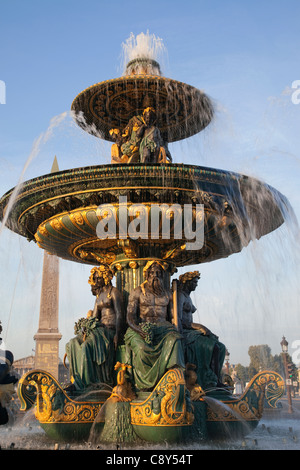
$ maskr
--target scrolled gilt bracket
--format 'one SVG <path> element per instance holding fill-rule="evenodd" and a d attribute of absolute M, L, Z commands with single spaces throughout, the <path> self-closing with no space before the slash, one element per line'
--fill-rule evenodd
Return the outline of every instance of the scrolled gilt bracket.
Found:
<path fill-rule="evenodd" d="M 87 423 L 93 423 L 95 418 L 102 407 L 102 403 L 77 402 L 69 398 L 65 391 L 61 387 L 53 376 L 47 372 L 39 370 L 33 370 L 24 375 L 19 381 L 18 390 L 18 395 L 22 404 L 21 411 L 29 410 L 36 402 L 36 408 L 35 415 L 40 423 L 68 422 Z"/>
<path fill-rule="evenodd" d="M 283 396 L 285 389 L 284 379 L 276 372 L 268 370 L 261 372 L 254 376 L 249 385 L 250 388 L 253 388 L 253 390 L 264 390 L 265 398 L 268 404 L 272 408 L 276 408 L 279 399 Z"/>
<path fill-rule="evenodd" d="M 174 426 L 191 425 L 194 420 L 193 409 L 186 390 L 184 374 L 182 370 L 178 369 L 172 369 L 165 374 L 151 394 L 145 401 L 140 403 L 134 402 L 131 403 L 131 422 L 133 425 L 164 426 Z"/>
<path fill-rule="evenodd" d="M 284 382 L 282 377 L 277 372 L 267 370 L 258 373 L 252 378 L 243 394 L 235 399 L 223 401 L 224 407 L 220 406 L 217 411 L 208 407 L 207 412 L 207 417 L 208 421 L 238 421 L 242 419 L 246 421 L 258 421 L 262 417 L 265 399 L 271 407 L 275 408 L 278 401 L 282 396 L 284 392 Z"/>

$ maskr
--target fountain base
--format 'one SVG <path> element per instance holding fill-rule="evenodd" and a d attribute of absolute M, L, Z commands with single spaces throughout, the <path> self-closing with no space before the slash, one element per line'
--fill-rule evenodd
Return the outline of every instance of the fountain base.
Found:
<path fill-rule="evenodd" d="M 98 443 L 110 442 L 117 443 L 146 441 L 151 443 L 168 442 L 185 442 L 189 440 L 200 440 L 225 438 L 229 436 L 242 437 L 249 434 L 258 425 L 263 413 L 264 401 L 274 408 L 284 392 L 284 381 L 280 375 L 272 371 L 262 371 L 252 379 L 244 393 L 238 398 L 223 389 L 217 389 L 201 396 L 195 401 L 191 401 L 191 395 L 187 389 L 183 370 L 175 368 L 166 372 L 153 391 L 140 393 L 134 397 L 123 396 L 117 392 L 117 385 L 108 397 L 107 391 L 99 391 L 98 397 L 88 400 L 72 397 L 59 385 L 55 378 L 45 371 L 36 370 L 26 373 L 20 380 L 18 387 L 18 394 L 22 404 L 22 412 L 36 405 L 35 416 L 49 438 L 61 441 L 80 441 L 91 438 Z"/>

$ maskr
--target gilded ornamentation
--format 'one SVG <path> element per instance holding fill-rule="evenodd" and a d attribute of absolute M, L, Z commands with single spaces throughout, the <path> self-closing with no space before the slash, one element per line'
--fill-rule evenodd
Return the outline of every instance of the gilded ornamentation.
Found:
<path fill-rule="evenodd" d="M 143 403 L 131 403 L 131 424 L 138 425 L 174 426 L 191 425 L 194 419 L 194 415 L 186 397 L 186 392 L 185 381 L 183 373 L 180 369 L 172 369 L 165 374 L 148 398 Z"/>
<path fill-rule="evenodd" d="M 206 127 L 212 118 L 213 112 L 210 101 L 204 93 L 184 83 L 160 76 L 144 75 L 136 75 L 132 76 L 126 76 L 98 83 L 81 92 L 73 101 L 72 108 L 76 115 L 84 110 L 85 120 L 78 119 L 78 125 L 82 127 L 87 131 L 110 141 L 112 140 L 112 129 L 123 129 L 134 115 L 142 112 L 145 107 L 150 106 L 160 110 L 158 118 L 158 125 L 166 141 L 170 142 L 179 140 L 190 136 Z M 199 109 L 203 110 L 203 113 L 199 113 Z M 93 125 L 86 126 L 86 122 Z"/>
<path fill-rule="evenodd" d="M 109 285 L 114 276 L 114 272 L 110 269 L 108 265 L 103 264 L 98 267 L 96 267 L 92 268 L 90 276 L 88 282 L 90 285 L 94 286 L 96 283 L 94 276 L 95 272 L 96 273 L 98 277 L 103 278 L 105 285 Z"/>
<path fill-rule="evenodd" d="M 263 402 L 263 394 L 257 394 L 256 398 L 259 399 L 258 405 L 257 407 L 253 406 L 250 407 L 247 401 L 240 399 L 232 402 L 226 401 L 222 407 L 221 403 L 217 410 L 210 407 L 207 408 L 207 421 L 219 421 L 223 422 L 230 421 L 239 421 L 243 420 L 248 421 L 256 421 L 260 419 L 262 414 Z"/>
<path fill-rule="evenodd" d="M 240 421 L 241 419 L 247 421 L 258 421 L 262 416 L 265 397 L 272 408 L 275 407 L 277 402 L 282 396 L 284 392 L 284 382 L 281 376 L 277 373 L 273 371 L 263 371 L 253 377 L 244 393 L 238 399 L 229 401 L 224 401 L 224 407 L 220 406 L 217 411 L 209 407 L 207 410 L 207 417 L 208 421 Z"/>
<path fill-rule="evenodd" d="M 39 231 L 40 233 L 43 237 L 47 237 L 49 234 L 48 230 L 43 226 L 42 225 L 39 227 Z"/>
<path fill-rule="evenodd" d="M 20 379 L 18 387 L 18 395 L 22 403 L 21 412 L 32 407 L 36 398 L 36 418 L 42 423 L 66 422 L 87 423 L 93 423 L 97 415 L 101 408 L 103 403 L 83 402 L 77 402 L 70 399 L 51 374 L 41 371 L 35 370 L 27 373 Z"/>
<path fill-rule="evenodd" d="M 76 211 L 72 216 L 73 219 L 75 223 L 79 225 L 83 225 L 84 224 L 84 220 L 83 216 L 80 212 Z"/>
<path fill-rule="evenodd" d="M 102 250 L 101 252 L 100 250 L 94 251 L 86 251 L 82 249 L 81 249 L 77 251 L 79 252 L 78 253 L 83 260 L 87 260 L 91 261 L 94 260 L 94 262 L 109 264 L 110 264 L 115 261 L 116 257 L 115 253 L 107 251 L 106 252 Z"/>
<path fill-rule="evenodd" d="M 257 212 L 255 202 L 255 195 L 252 197 L 248 190 L 249 180 L 243 176 L 219 170 L 213 170 L 187 165 L 179 165 L 170 163 L 166 165 L 144 165 L 140 164 L 106 165 L 68 170 L 34 179 L 23 184 L 7 223 L 9 228 L 31 240 L 35 240 L 41 248 L 62 258 L 88 264 L 95 265 L 95 259 L 91 256 L 82 258 L 78 250 L 82 249 L 87 252 L 107 251 L 108 241 L 112 243 L 110 251 L 118 255 L 122 254 L 122 248 L 117 245 L 116 240 L 99 239 L 95 231 L 99 220 L 97 208 L 116 204 L 119 194 L 126 196 L 129 204 L 139 203 L 143 204 L 204 204 L 204 221 L 205 243 L 201 250 L 182 250 L 187 240 L 178 240 L 178 246 L 174 246 L 175 240 L 153 240 L 154 249 L 161 250 L 154 256 L 171 258 L 177 266 L 183 266 L 216 260 L 238 252 L 249 243 L 251 236 L 249 229 L 249 217 L 254 225 L 259 219 L 257 238 L 279 226 L 283 220 L 280 212 L 273 201 L 272 195 L 274 191 L 257 182 L 257 188 L 264 197 L 267 209 L 266 214 L 272 213 L 275 217 L 269 218 Z M 11 191 L 0 200 L 0 216 L 6 211 Z M 142 249 L 148 250 L 146 240 L 141 240 Z M 151 255 L 139 252 L 138 257 L 147 257 Z M 227 190 L 229 183 L 231 188 L 230 194 Z M 246 200 L 241 199 L 247 194 Z M 245 220 L 245 213 L 249 215 Z M 226 245 L 223 240 L 229 241 Z"/>
<path fill-rule="evenodd" d="M 57 219 L 58 218 L 54 218 L 50 223 L 51 227 L 52 227 L 56 230 L 61 230 L 63 228 L 63 224 L 62 224 L 61 220 Z"/>
<path fill-rule="evenodd" d="M 131 369 L 131 365 L 118 362 L 115 365 L 114 370 L 118 370 L 117 377 L 117 385 L 113 389 L 111 394 L 109 398 L 111 400 L 123 402 L 128 402 L 134 399 L 136 396 L 132 389 L 131 383 L 127 380 L 126 375 L 126 370 Z"/>
<path fill-rule="evenodd" d="M 186 244 L 177 243 L 173 243 L 173 244 L 168 245 L 167 249 L 162 250 L 162 257 L 165 259 L 173 259 L 177 257 L 179 254 L 179 257 L 186 248 Z"/>
<path fill-rule="evenodd" d="M 117 243 L 118 247 L 120 247 L 127 258 L 137 258 L 138 256 L 138 247 L 136 243 L 132 240 L 118 240 Z"/>
<path fill-rule="evenodd" d="M 36 233 L 34 237 L 35 237 L 35 240 L 37 243 L 39 247 L 40 245 L 43 240 L 39 237 L 40 236 Z"/>
<path fill-rule="evenodd" d="M 214 364 L 207 380 L 216 394 L 220 387 L 219 372 L 225 348 L 205 327 L 191 322 L 195 307 L 187 299 L 193 288 L 187 289 L 187 281 L 200 277 L 197 271 L 180 276 L 178 288 L 175 279 L 173 293 L 168 285 L 172 274 L 180 267 L 213 261 L 239 252 L 253 240 L 253 233 L 257 239 L 277 228 L 284 222 L 283 205 L 288 209 L 288 201 L 277 191 L 265 184 L 244 175 L 192 165 L 174 164 L 167 144 L 195 135 L 208 126 L 214 115 L 214 108 L 211 100 L 205 93 L 189 85 L 162 76 L 157 62 L 144 56 L 130 61 L 123 77 L 98 83 L 82 91 L 72 102 L 73 118 L 82 129 L 98 137 L 113 142 L 111 150 L 111 165 L 102 165 L 59 171 L 56 161 L 50 174 L 23 183 L 15 196 L 13 188 L 0 199 L 0 221 L 7 215 L 6 226 L 56 257 L 87 264 L 101 264 L 91 271 L 89 283 L 96 298 L 94 309 L 75 324 L 75 338 L 65 345 L 73 383 L 64 391 L 50 373 L 39 370 L 28 371 L 19 381 L 18 392 L 24 410 L 36 405 L 35 414 L 40 423 L 69 423 L 98 424 L 104 416 L 104 428 L 113 422 L 114 439 L 119 443 L 119 436 L 130 442 L 132 426 L 162 426 L 155 439 L 170 435 L 181 434 L 180 426 L 187 426 L 200 421 L 257 421 L 262 415 L 264 399 L 274 408 L 284 389 L 283 380 L 276 372 L 265 371 L 254 377 L 242 397 L 236 399 L 227 394 L 228 401 L 220 401 L 219 411 L 207 406 L 209 398 L 199 372 L 202 366 Z M 57 289 L 48 282 L 46 309 L 44 318 L 52 324 L 56 314 L 52 307 L 57 299 Z M 55 345 L 49 342 L 36 345 L 47 357 L 54 352 Z M 88 392 L 90 401 L 75 401 L 66 393 Z M 109 392 L 115 384 L 113 369 L 117 357 L 124 362 L 116 363 L 117 385 Z M 115 273 L 118 287 L 114 287 L 110 281 Z M 132 383 L 142 394 L 136 399 Z M 77 428 L 73 426 L 51 426 L 55 428 Z M 207 360 L 207 352 L 213 349 L 213 353 Z M 146 280 L 140 284 L 143 272 Z M 126 332 L 125 309 L 127 303 Z"/>
<path fill-rule="evenodd" d="M 188 363 L 186 366 L 185 376 L 186 380 L 186 386 L 190 393 L 191 402 L 192 401 L 197 401 L 201 400 L 205 393 L 201 386 L 197 383 L 196 365 Z"/>
<path fill-rule="evenodd" d="M 265 391 L 265 397 L 270 407 L 275 408 L 279 399 L 283 396 L 285 388 L 284 381 L 282 377 L 277 373 L 273 371 L 265 371 L 256 375 L 251 381 L 249 385 L 252 385 L 255 390 L 259 390 L 264 389 Z"/>

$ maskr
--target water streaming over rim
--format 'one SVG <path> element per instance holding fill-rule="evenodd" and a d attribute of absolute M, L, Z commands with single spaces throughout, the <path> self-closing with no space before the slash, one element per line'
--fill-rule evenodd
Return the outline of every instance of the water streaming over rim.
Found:
<path fill-rule="evenodd" d="M 63 121 L 66 117 L 68 113 L 64 112 L 59 115 L 52 118 L 48 127 L 46 131 L 40 134 L 40 136 L 34 141 L 31 152 L 26 161 L 18 181 L 10 198 L 8 206 L 5 214 L 1 222 L 0 231 L 0 236 L 6 224 L 8 218 L 10 214 L 10 211 L 16 200 L 19 193 L 21 187 L 24 181 L 24 177 L 29 166 L 35 159 L 39 153 L 41 148 L 51 137 L 54 131 Z"/>
<path fill-rule="evenodd" d="M 258 444 L 254 444 L 258 448 L 278 448 L 288 449 L 298 445 L 296 440 L 292 438 L 289 429 L 291 421 L 279 421 L 275 423 L 279 426 L 271 427 L 273 430 L 273 435 L 269 436 L 270 433 L 263 427 L 264 421 L 255 432 L 251 434 L 251 437 L 248 442 L 257 438 Z M 40 146 L 46 144 L 49 135 L 47 130 L 36 142 L 34 145 L 33 151 L 26 164 L 20 180 L 23 180 L 24 174 L 32 160 L 34 160 L 40 149 Z M 14 434 L 11 434 L 7 429 L 0 429 L 1 440 L 3 435 L 5 435 L 3 442 L 8 444 L 10 440 L 13 441 L 12 436 L 18 436 L 17 428 L 14 427 Z M 51 446 L 46 448 L 52 448 L 52 443 L 43 443 L 43 433 L 37 426 L 33 426 L 37 432 L 36 435 L 41 438 L 41 446 Z M 245 447 L 243 443 L 240 442 L 232 444 L 224 444 L 225 448 L 230 448 L 230 445 L 235 448 Z M 32 436 L 26 436 L 26 440 L 23 434 L 23 444 L 27 446 L 32 439 Z M 61 121 L 50 124 L 51 129 L 57 125 L 59 125 Z M 293 220 L 289 227 L 293 230 L 296 226 Z M 25 426 L 25 433 L 31 434 L 32 430 L 28 431 L 28 426 Z M 293 428 L 298 431 L 298 422 L 296 421 L 295 427 L 293 422 Z M 253 257 L 258 261 L 257 256 L 253 252 Z M 85 444 L 77 448 L 85 448 Z M 265 442 L 260 443 L 260 438 Z M 30 420 L 30 416 L 26 419 Z"/>

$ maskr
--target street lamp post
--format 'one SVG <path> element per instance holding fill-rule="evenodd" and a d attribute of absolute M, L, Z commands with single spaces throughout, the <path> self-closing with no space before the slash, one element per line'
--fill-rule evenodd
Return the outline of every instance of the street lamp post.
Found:
<path fill-rule="evenodd" d="M 288 403 L 288 413 L 293 413 L 291 391 L 290 379 L 288 377 L 288 365 L 287 361 L 288 347 L 288 343 L 285 337 L 283 336 L 281 343 L 282 353 L 283 351 L 284 363 L 286 382 L 287 393 Z"/>

